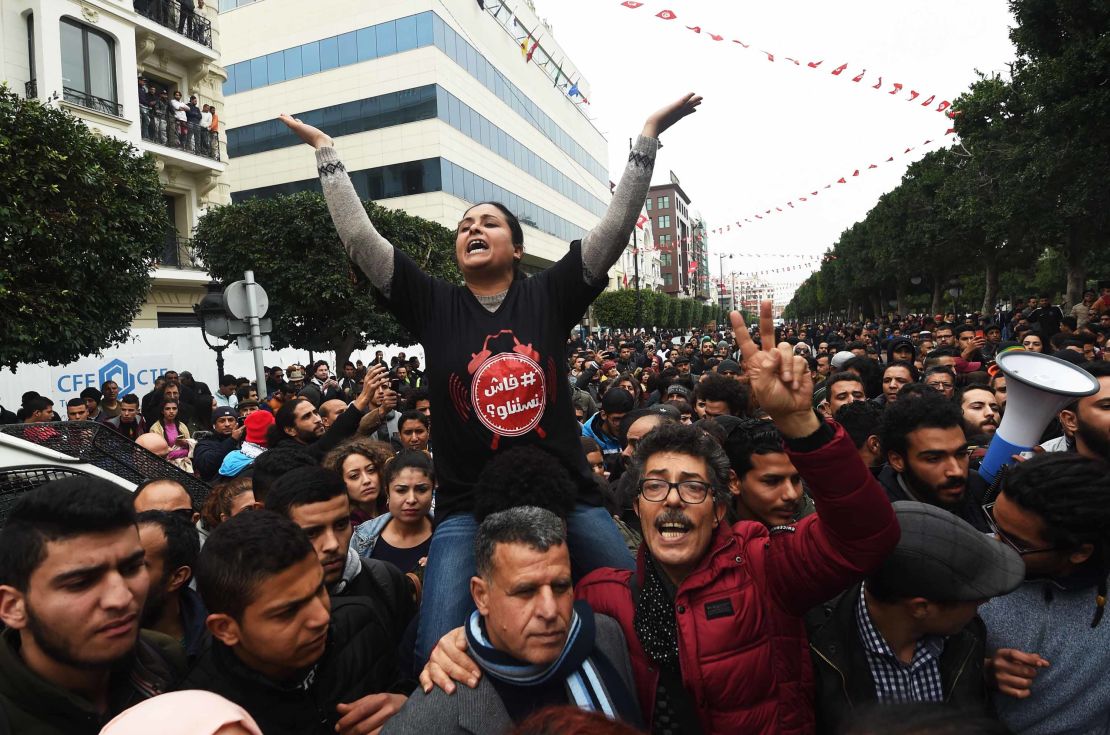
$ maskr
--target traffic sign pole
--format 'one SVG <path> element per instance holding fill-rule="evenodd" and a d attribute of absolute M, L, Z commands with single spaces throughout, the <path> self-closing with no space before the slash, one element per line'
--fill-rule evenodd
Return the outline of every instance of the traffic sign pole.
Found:
<path fill-rule="evenodd" d="M 246 287 L 247 305 L 248 309 L 247 318 L 250 330 L 250 339 L 257 377 L 257 389 L 259 397 L 265 395 L 266 385 L 266 380 L 261 332 L 259 320 L 264 314 L 260 313 L 258 296 L 256 292 L 259 288 L 255 282 L 252 269 L 244 272 Z"/>

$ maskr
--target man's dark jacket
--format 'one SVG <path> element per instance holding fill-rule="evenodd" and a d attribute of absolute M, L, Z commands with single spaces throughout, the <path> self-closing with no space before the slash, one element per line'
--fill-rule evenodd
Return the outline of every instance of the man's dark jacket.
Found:
<path fill-rule="evenodd" d="M 284 447 L 291 447 L 303 449 L 319 461 L 329 451 L 345 439 L 355 434 L 361 420 L 366 413 L 351 405 L 334 422 L 328 430 L 315 441 L 309 444 L 302 444 L 292 437 L 288 436 L 269 448 Z"/>
<path fill-rule="evenodd" d="M 833 600 L 814 610 L 806 617 L 815 684 L 815 707 L 818 733 L 837 733 L 852 716 L 853 709 L 876 702 L 875 686 L 854 614 L 861 587 L 857 584 Z M 945 703 L 970 710 L 989 711 L 989 700 L 983 672 L 986 630 L 982 620 L 976 617 L 958 633 L 947 638 L 939 664 Z"/>
<path fill-rule="evenodd" d="M 222 463 L 227 454 L 239 448 L 239 441 L 229 436 L 225 436 L 212 432 L 198 440 L 194 448 L 193 459 L 193 466 L 202 480 L 209 482 L 215 479 Z"/>
<path fill-rule="evenodd" d="M 988 490 L 986 483 L 977 472 L 970 470 L 963 500 L 958 506 L 945 506 L 929 503 L 950 512 L 964 520 L 983 533 L 990 532 L 982 506 Z M 891 502 L 906 500 L 921 502 L 929 501 L 909 494 L 898 481 L 898 473 L 888 464 L 882 467 L 877 477 Z"/>
<path fill-rule="evenodd" d="M 238 704 L 248 711 L 266 735 L 334 735 L 339 715 L 335 707 L 341 703 L 350 703 L 370 694 L 390 692 L 399 686 L 395 643 L 368 601 L 358 598 L 332 600 L 332 617 L 327 646 L 323 657 L 294 681 L 275 682 L 248 668 L 229 647 L 214 639 L 210 648 L 199 659 L 182 684 L 182 689 L 201 689 L 214 692 Z"/>
<path fill-rule="evenodd" d="M 125 709 L 154 696 L 172 690 L 185 669 L 185 656 L 179 644 L 170 637 L 152 631 L 142 630 L 134 655 L 116 667 L 111 677 L 109 710 L 101 716 L 91 702 L 42 678 L 28 668 L 19 657 L 19 632 L 8 629 L 0 637 L 0 732 L 36 735 L 97 735 L 105 724 Z"/>

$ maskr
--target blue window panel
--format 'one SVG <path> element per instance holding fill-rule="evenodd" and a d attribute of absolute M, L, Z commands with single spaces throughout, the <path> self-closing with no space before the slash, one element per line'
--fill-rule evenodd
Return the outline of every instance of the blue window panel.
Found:
<path fill-rule="evenodd" d="M 461 109 L 460 101 L 452 95 L 449 102 L 449 121 L 452 126 L 465 133 L 463 118 L 464 120 L 464 115 Z"/>
<path fill-rule="evenodd" d="M 367 61 L 377 58 L 377 48 L 375 32 L 372 27 L 359 29 L 355 33 L 356 37 L 358 61 Z"/>
<path fill-rule="evenodd" d="M 465 173 L 460 167 L 452 163 L 452 193 L 460 198 L 464 198 L 465 184 Z"/>
<path fill-rule="evenodd" d="M 292 79 L 299 78 L 302 74 L 301 47 L 295 47 L 284 51 L 284 62 L 286 79 Z"/>
<path fill-rule="evenodd" d="M 409 16 L 396 20 L 396 50 L 398 53 L 417 48 L 418 43 L 417 38 L 417 16 Z"/>
<path fill-rule="evenodd" d="M 231 69 L 228 69 L 228 79 L 223 83 L 222 88 L 223 93 L 225 96 L 233 94 L 236 92 L 234 78 L 234 76 Z"/>
<path fill-rule="evenodd" d="M 488 149 L 492 146 L 492 127 L 493 127 L 489 121 L 483 117 L 481 120 L 481 144 Z"/>
<path fill-rule="evenodd" d="M 396 21 L 387 21 L 375 27 L 377 46 L 379 56 L 385 56 L 393 54 L 397 52 Z"/>
<path fill-rule="evenodd" d="M 236 64 L 236 88 L 239 92 L 252 90 L 254 86 L 252 80 L 249 60 Z"/>
<path fill-rule="evenodd" d="M 460 129 L 462 133 L 468 137 L 473 138 L 475 134 L 474 131 L 474 117 L 476 113 L 465 105 L 460 104 L 460 114 L 461 122 Z"/>
<path fill-rule="evenodd" d="M 446 53 L 445 24 L 443 20 L 437 15 L 431 13 L 433 42 L 435 46 Z"/>
<path fill-rule="evenodd" d="M 320 65 L 321 71 L 329 70 L 338 66 L 338 38 L 336 37 L 320 40 Z"/>
<path fill-rule="evenodd" d="M 444 50 L 449 58 L 458 63 L 457 48 L 458 36 L 450 26 L 445 23 L 444 25 L 445 41 Z"/>
<path fill-rule="evenodd" d="M 344 66 L 353 64 L 358 61 L 358 54 L 356 38 L 356 34 L 352 31 L 338 36 L 339 58 L 339 66 Z"/>
<path fill-rule="evenodd" d="M 440 119 L 453 125 L 450 120 L 450 101 L 451 95 L 442 87 L 437 84 L 435 88 L 436 94 L 436 100 L 437 114 Z"/>
<path fill-rule="evenodd" d="M 465 68 L 472 77 L 478 78 L 477 59 L 477 53 L 474 48 L 467 43 L 464 42 L 465 54 Z"/>
<path fill-rule="evenodd" d="M 424 47 L 432 45 L 434 40 L 433 19 L 434 15 L 429 12 L 424 12 L 416 16 L 417 28 L 417 47 Z"/>
<path fill-rule="evenodd" d="M 266 61 L 266 57 L 258 57 L 250 60 L 250 71 L 252 82 L 252 86 L 257 87 L 268 85 L 268 79 Z"/>
<path fill-rule="evenodd" d="M 471 172 L 464 169 L 463 176 L 463 199 L 471 203 L 478 201 L 476 197 L 476 188 L 475 175 Z"/>
<path fill-rule="evenodd" d="M 360 106 L 360 114 L 363 119 L 367 121 L 367 124 L 376 124 L 381 112 L 381 101 L 379 97 L 373 97 L 361 101 Z"/>
<path fill-rule="evenodd" d="M 284 54 L 281 50 L 267 55 L 266 60 L 268 83 L 273 84 L 286 80 L 284 65 Z"/>
<path fill-rule="evenodd" d="M 321 69 L 320 46 L 320 42 L 313 42 L 302 45 L 301 49 L 302 63 L 303 73 L 306 75 L 314 73 L 318 73 Z"/>

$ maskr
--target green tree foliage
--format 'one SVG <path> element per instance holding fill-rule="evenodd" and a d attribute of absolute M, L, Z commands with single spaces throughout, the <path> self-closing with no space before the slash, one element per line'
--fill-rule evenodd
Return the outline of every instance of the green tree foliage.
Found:
<path fill-rule="evenodd" d="M 0 85 L 0 248 L 0 319 L 4 320 L 0 364 L 14 369 L 18 363 L 67 363 L 123 342 L 151 287 L 151 270 L 162 248 L 167 224 L 161 190 L 153 162 L 125 142 L 92 133 L 79 119 L 60 109 L 16 94 Z"/>
<path fill-rule="evenodd" d="M 930 154 L 910 167 L 898 188 L 882 197 L 866 218 L 843 234 L 831 252 L 838 259 L 827 262 L 798 289 L 787 311 L 791 317 L 835 313 L 875 315 L 885 311 L 887 299 L 897 299 L 899 311 L 947 309 L 948 288 L 958 282 L 964 290 L 962 306 L 990 313 L 1001 298 L 1048 292 L 1070 305 L 1078 300 L 1089 276 L 1105 277 L 1110 269 L 1110 250 L 1105 243 L 1110 226 L 1110 190 L 1104 182 L 1110 159 L 1110 45 L 1110 4 L 1103 0 L 1009 0 L 1016 23 L 1010 34 L 1018 53 L 1009 78 L 982 75 L 955 103 L 954 126 L 961 139 L 954 147 Z"/>
<path fill-rule="evenodd" d="M 645 290 L 640 290 L 641 306 L 641 326 L 669 329 L 685 329 L 704 325 L 716 318 L 715 306 L 703 304 L 691 299 L 679 299 L 661 292 Z M 636 323 L 636 291 L 632 289 L 603 292 L 593 303 L 594 316 L 600 325 L 618 329 L 632 329 Z"/>
<path fill-rule="evenodd" d="M 412 345 L 415 340 L 384 310 L 367 278 L 347 256 L 330 217 L 323 195 L 317 192 L 304 192 L 293 195 L 251 200 L 210 210 L 199 222 L 194 238 L 196 248 L 215 278 L 226 283 L 241 279 L 244 271 L 252 268 L 256 279 L 267 291 L 270 303 L 268 316 L 273 319 L 272 341 L 277 348 L 288 346 L 318 351 L 334 351 L 339 365 L 354 351 L 370 343 Z M 411 256 L 428 273 L 456 283 L 460 280 L 454 253 L 454 234 L 435 222 L 367 202 L 365 208 L 380 233 Z"/>

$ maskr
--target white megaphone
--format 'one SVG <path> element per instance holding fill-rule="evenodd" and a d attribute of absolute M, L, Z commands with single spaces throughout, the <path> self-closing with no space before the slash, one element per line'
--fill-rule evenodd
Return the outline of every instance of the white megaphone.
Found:
<path fill-rule="evenodd" d="M 1047 355 L 1015 349 L 998 353 L 996 363 L 1007 379 L 1007 402 L 1003 417 L 979 469 L 979 474 L 991 484 L 1002 467 L 1012 461 L 1012 455 L 1031 450 L 1038 442 L 1044 430 L 1059 411 L 1080 398 L 1095 394 L 1100 388 L 1099 381 L 1088 372 L 1069 362 Z"/>

